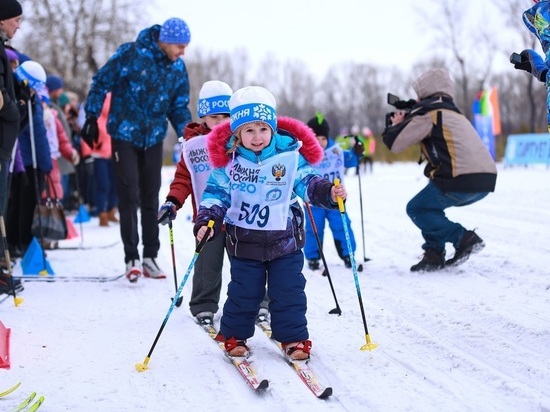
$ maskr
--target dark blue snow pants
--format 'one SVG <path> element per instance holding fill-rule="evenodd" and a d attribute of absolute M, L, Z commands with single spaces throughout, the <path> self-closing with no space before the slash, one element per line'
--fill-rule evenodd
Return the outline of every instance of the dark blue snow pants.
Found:
<path fill-rule="evenodd" d="M 231 280 L 228 286 L 227 299 L 225 303 L 221 320 L 221 333 L 226 338 L 234 337 L 238 340 L 245 340 L 254 335 L 255 319 L 265 294 L 266 278 L 268 291 L 272 331 L 272 338 L 280 342 L 287 343 L 305 340 L 309 337 L 306 317 L 307 301 L 304 289 L 306 281 L 302 273 L 304 258 L 301 250 L 264 262 L 255 260 L 243 259 L 231 256 Z"/>

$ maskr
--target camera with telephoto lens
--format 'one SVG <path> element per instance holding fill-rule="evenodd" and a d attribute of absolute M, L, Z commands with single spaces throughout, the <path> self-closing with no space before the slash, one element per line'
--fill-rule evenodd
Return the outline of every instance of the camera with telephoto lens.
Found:
<path fill-rule="evenodd" d="M 387 103 L 393 106 L 400 111 L 405 111 L 403 112 L 409 113 L 413 107 L 417 103 L 416 99 L 402 100 L 397 96 L 391 93 L 387 93 Z M 391 112 L 386 114 L 385 119 L 385 123 L 386 127 L 392 126 L 391 118 L 396 112 Z"/>

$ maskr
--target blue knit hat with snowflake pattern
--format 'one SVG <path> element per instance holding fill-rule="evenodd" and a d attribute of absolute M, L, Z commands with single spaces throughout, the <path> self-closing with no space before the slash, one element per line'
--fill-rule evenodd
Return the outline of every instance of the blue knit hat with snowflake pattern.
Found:
<path fill-rule="evenodd" d="M 161 27 L 159 37 L 159 41 L 164 43 L 173 44 L 189 44 L 191 36 L 189 28 L 187 24 L 182 19 L 176 18 L 169 18 Z"/>
<path fill-rule="evenodd" d="M 259 122 L 263 122 L 269 125 L 274 133 L 277 129 L 276 102 L 274 96 L 265 88 L 257 86 L 249 86 L 238 90 L 233 94 L 229 101 L 231 131 L 234 132 L 241 126 L 248 123 Z"/>
<path fill-rule="evenodd" d="M 199 96 L 197 108 L 198 116 L 201 118 L 207 115 L 224 114 L 229 114 L 228 102 L 233 92 L 230 86 L 222 81 L 212 80 L 204 83 L 199 92 Z"/>

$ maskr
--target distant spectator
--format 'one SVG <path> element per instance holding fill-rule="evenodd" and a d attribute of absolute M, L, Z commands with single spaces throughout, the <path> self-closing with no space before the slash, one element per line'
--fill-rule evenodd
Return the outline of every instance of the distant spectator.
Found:
<path fill-rule="evenodd" d="M 25 169 L 24 173 L 14 174 L 10 191 L 10 201 L 8 205 L 7 234 L 8 245 L 10 246 L 10 253 L 15 257 L 22 256 L 33 238 L 31 229 L 34 211 L 35 207 L 44 188 L 44 177 L 52 170 L 52 162 L 46 129 L 44 122 L 42 103 L 36 93 L 41 91 L 45 86 L 46 75 L 44 69 L 39 63 L 32 61 L 26 61 L 19 66 L 15 73 L 18 83 L 28 83 L 31 89 L 32 113 L 32 123 L 33 127 L 32 134 L 28 123 L 18 136 L 18 141 Z"/>
<path fill-rule="evenodd" d="M 18 67 L 19 63 L 19 56 L 16 51 L 12 50 L 13 49 L 6 48 L 6 53 L 8 60 L 9 63 L 12 69 L 13 70 L 14 70 Z"/>
<path fill-rule="evenodd" d="M 64 129 L 66 135 L 72 145 L 79 149 L 73 138 L 73 130 L 62 106 L 59 101 L 64 92 L 64 83 L 61 77 L 51 74 L 47 76 L 46 85 L 50 98 L 49 106 L 56 111 Z M 71 202 L 72 196 L 78 186 L 75 180 L 78 178 L 76 174 L 76 169 L 72 162 L 66 160 L 63 156 L 57 160 L 61 177 L 61 183 L 63 188 L 64 196 L 63 202 L 64 206 L 67 210 L 73 210 L 78 207 L 77 202 Z"/>
<path fill-rule="evenodd" d="M 365 173 L 367 170 L 367 165 L 370 170 L 371 174 L 373 170 L 373 157 L 376 151 L 376 140 L 373 133 L 369 127 L 363 127 L 359 138 L 362 142 L 364 147 L 364 151 L 360 162 L 363 163 Z"/>
<path fill-rule="evenodd" d="M 87 158 L 89 157 L 93 158 L 94 203 L 96 207 L 96 212 L 99 218 L 99 225 L 103 227 L 109 226 L 109 222 L 118 223 L 117 213 L 118 199 L 116 190 L 115 179 L 112 156 L 112 145 L 111 138 L 107 131 L 107 120 L 111 102 L 111 93 L 107 93 L 100 116 L 98 120 L 99 136 L 97 142 L 93 144 L 93 149 L 90 148 L 86 142 L 82 141 L 82 155 Z"/>

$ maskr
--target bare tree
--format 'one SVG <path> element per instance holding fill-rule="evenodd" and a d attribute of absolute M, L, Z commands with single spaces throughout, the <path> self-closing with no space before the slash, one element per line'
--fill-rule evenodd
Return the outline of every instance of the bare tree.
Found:
<path fill-rule="evenodd" d="M 68 88 L 82 95 L 87 92 L 92 76 L 101 67 L 120 44 L 135 39 L 135 27 L 141 27 L 144 8 L 141 0 L 25 0 L 33 12 L 25 15 L 25 25 L 30 28 L 22 33 L 20 49 L 44 66 L 49 73 L 54 73 L 63 78 Z"/>
<path fill-rule="evenodd" d="M 250 66 L 248 55 L 244 49 L 236 50 L 232 52 L 209 52 L 204 50 L 192 49 L 185 55 L 184 60 L 186 64 L 189 76 L 191 96 L 189 106 L 193 115 L 195 116 L 198 99 L 198 95 L 201 87 L 206 81 L 215 80 L 219 80 L 225 82 L 234 90 L 239 88 L 248 84 L 248 78 L 247 74 Z"/>
<path fill-rule="evenodd" d="M 457 87 L 457 104 L 470 119 L 472 118 L 471 103 L 474 99 L 474 95 L 484 86 L 493 69 L 493 61 L 497 50 L 494 39 L 495 35 L 481 19 L 476 20 L 477 17 L 486 13 L 480 12 L 480 8 L 489 7 L 485 4 L 468 2 L 460 0 L 432 0 L 431 7 L 418 10 L 424 20 L 430 24 L 429 29 L 434 30 L 434 50 L 444 51 L 443 56 L 450 56 L 448 68 L 455 67 L 455 80 Z M 471 84 L 472 79 L 476 79 L 476 84 Z"/>

